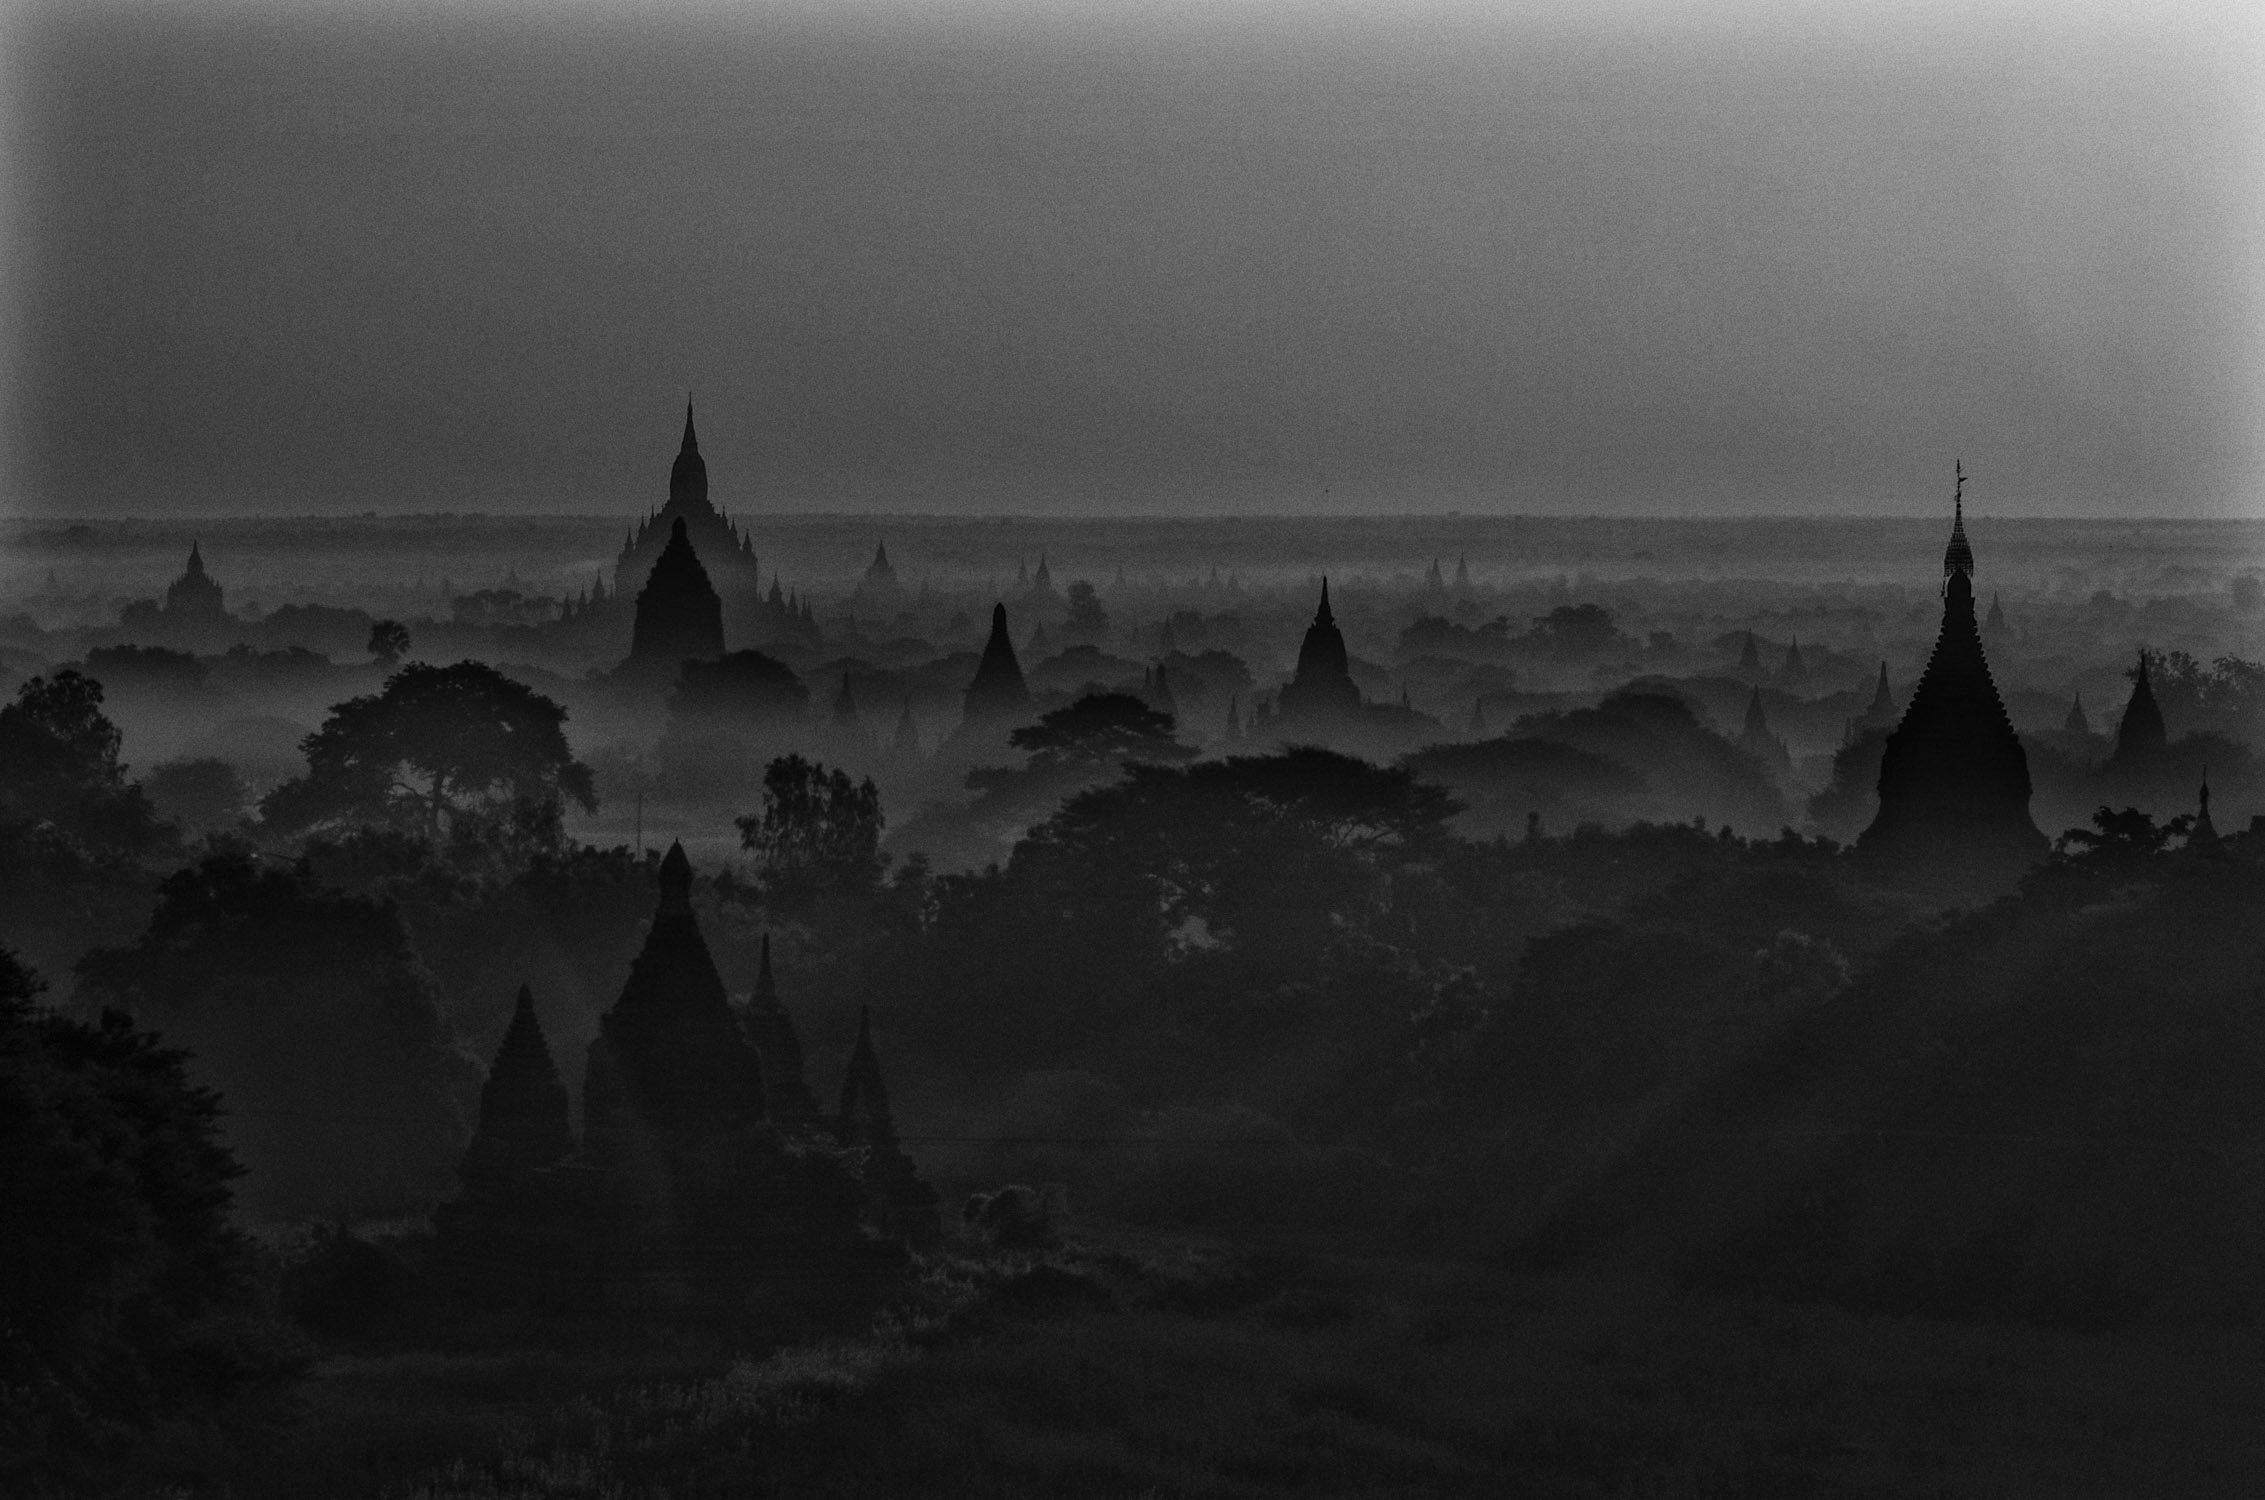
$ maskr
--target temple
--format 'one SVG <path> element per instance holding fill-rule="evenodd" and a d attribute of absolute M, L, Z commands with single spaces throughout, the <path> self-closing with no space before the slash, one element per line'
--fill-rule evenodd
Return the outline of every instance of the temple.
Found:
<path fill-rule="evenodd" d="M 2148 653 L 2142 648 L 2133 675 L 2134 687 L 2118 726 L 2116 743 L 2109 765 L 2122 768 L 2146 764 L 2161 756 L 2168 747 L 2167 724 L 2151 686 Z"/>
<path fill-rule="evenodd" d="M 1317 612 L 1302 641 L 1293 679 L 1279 691 L 1276 715 L 1285 729 L 1352 720 L 1360 715 L 1364 702 L 1350 674 L 1348 652 L 1330 606 L 1327 578 L 1323 579 Z"/>
<path fill-rule="evenodd" d="M 1004 603 L 995 604 L 990 635 L 963 701 L 962 730 L 978 732 L 1008 728 L 1030 704 L 1030 696 L 1010 635 Z"/>
<path fill-rule="evenodd" d="M 467 1295 L 557 1307 L 711 1313 L 789 1294 L 799 1302 L 869 1287 L 903 1263 L 903 1244 L 937 1237 L 935 1198 L 898 1145 L 865 1020 L 844 1092 L 844 1114 L 825 1121 L 802 1078 L 799 1038 L 779 1001 L 766 943 L 756 994 L 743 1012 L 733 1009 L 691 908 L 692 869 L 679 843 L 660 862 L 658 907 L 623 989 L 588 1049 L 579 1144 L 568 1131 L 566 1096 L 524 989 L 483 1091 L 480 1127 L 461 1171 L 463 1192 L 437 1214 L 436 1269 Z"/>
<path fill-rule="evenodd" d="M 173 620 L 187 622 L 216 622 L 226 619 L 223 588 L 206 571 L 199 544 L 193 541 L 183 572 L 167 589 L 163 612 Z"/>
<path fill-rule="evenodd" d="M 2008 876 L 2045 855 L 2048 845 L 2029 814 L 2031 787 L 2027 758 L 1990 675 L 1976 616 L 1972 577 L 1976 561 L 1963 527 L 1962 470 L 1954 500 L 1954 526 L 1944 559 L 1944 612 L 1938 639 L 1900 722 L 1886 739 L 1878 781 L 1879 811 L 1856 845 L 1859 853 L 1913 875 L 1960 881 Z"/>
<path fill-rule="evenodd" d="M 616 562 L 613 592 L 619 598 L 633 597 L 643 585 L 679 526 L 719 594 L 731 602 L 727 611 L 743 631 L 759 604 L 758 562 L 749 537 L 710 502 L 707 468 L 698 448 L 691 404 L 688 400 L 680 450 L 671 468 L 668 501 L 629 534 Z"/>
<path fill-rule="evenodd" d="M 1769 727 L 1759 688 L 1753 690 L 1746 711 L 1742 732 L 1736 744 L 1774 773 L 1782 774 L 1791 770 L 1792 761 L 1788 746 Z"/>
<path fill-rule="evenodd" d="M 689 659 L 711 660 L 723 656 L 725 647 L 721 602 L 689 539 L 687 524 L 679 517 L 636 600 L 631 649 L 625 667 L 632 675 L 673 682 L 682 663 Z"/>

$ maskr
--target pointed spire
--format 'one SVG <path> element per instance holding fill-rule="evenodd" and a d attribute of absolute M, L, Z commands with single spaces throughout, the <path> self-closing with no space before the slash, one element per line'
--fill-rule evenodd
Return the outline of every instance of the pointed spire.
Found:
<path fill-rule="evenodd" d="M 1869 709 L 1873 716 L 1883 716 L 1893 711 L 1893 701 L 1888 679 L 1887 664 L 1883 659 L 1879 666 L 1876 691 Z"/>
<path fill-rule="evenodd" d="M 673 840 L 660 863 L 657 872 L 657 880 L 664 908 L 689 906 L 693 871 L 680 840 Z"/>
<path fill-rule="evenodd" d="M 2143 647 L 2139 650 L 2132 693 L 2118 727 L 2116 746 L 2110 764 L 2130 764 L 2159 754 L 2168 746 L 2167 725 L 2151 686 L 2149 652 Z"/>
<path fill-rule="evenodd" d="M 698 447 L 695 430 L 692 401 L 688 393 L 684 427 L 680 447 L 680 453 L 694 455 L 698 455 Z"/>
<path fill-rule="evenodd" d="M 2090 735 L 2092 731 L 2081 700 L 2081 690 L 2074 694 L 2071 709 L 2064 723 L 2064 730 L 2073 734 Z"/>
<path fill-rule="evenodd" d="M 1327 575 L 1323 575 L 1321 582 L 1320 599 L 1314 622 L 1315 626 L 1328 626 L 1334 623 L 1333 613 L 1331 608 Z"/>
<path fill-rule="evenodd" d="M 202 576 L 206 570 L 201 555 L 200 540 L 193 538 L 191 550 L 186 561 L 186 571 L 193 576 Z"/>
<path fill-rule="evenodd" d="M 1964 479 L 1962 461 L 1956 466 L 1956 487 L 1954 491 L 1954 526 L 1944 559 L 1944 574 L 1946 579 L 1956 573 L 1971 577 L 1975 564 L 1974 554 L 1964 531 L 1962 498 Z"/>
<path fill-rule="evenodd" d="M 752 997 L 753 1002 L 757 1007 L 776 1008 L 780 1004 L 772 966 L 770 933 L 766 929 L 761 938 L 758 975 Z"/>
<path fill-rule="evenodd" d="M 2186 846 L 2191 849 L 2214 848 L 2220 842 L 2210 811 L 2210 795 L 2207 766 L 2205 761 L 2198 793 L 2198 810 L 2188 835 Z"/>

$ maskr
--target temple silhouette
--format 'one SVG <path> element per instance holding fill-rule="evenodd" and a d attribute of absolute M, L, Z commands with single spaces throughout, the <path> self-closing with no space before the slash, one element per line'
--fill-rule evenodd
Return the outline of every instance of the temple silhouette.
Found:
<path fill-rule="evenodd" d="M 1348 651 L 1330 605 L 1327 577 L 1323 578 L 1317 611 L 1302 640 L 1293 679 L 1280 690 L 1276 705 L 1277 728 L 1286 731 L 1348 723 L 1361 717 L 1363 698 L 1350 673 Z"/>
<path fill-rule="evenodd" d="M 1032 698 L 1022 673 L 1010 633 L 1004 603 L 995 603 L 989 638 L 964 697 L 960 735 L 1002 733 L 1014 725 L 1029 706 Z"/>
<path fill-rule="evenodd" d="M 749 536 L 710 502 L 707 468 L 698 448 L 692 406 L 688 400 L 680 449 L 671 469 L 667 502 L 629 532 L 614 568 L 613 593 L 616 598 L 635 598 L 680 526 L 725 606 L 736 636 L 749 634 L 760 603 L 759 564 Z"/>
<path fill-rule="evenodd" d="M 1963 469 L 1954 492 L 1954 525 L 1944 558 L 1944 611 L 1938 639 L 1900 721 L 1886 739 L 1878 780 L 1879 812 L 1857 841 L 1857 852 L 1912 876 L 1953 881 L 2000 879 L 2043 857 L 2049 846 L 2028 812 L 2032 788 L 2026 756 L 1990 674 L 1976 615 L 1973 587 L 1974 554 L 1963 527 Z"/>
<path fill-rule="evenodd" d="M 670 534 L 636 599 L 631 648 L 623 669 L 630 676 L 665 682 L 673 681 L 684 660 L 713 660 L 725 654 L 722 603 L 691 543 L 687 523 L 680 517 L 673 522 Z"/>
<path fill-rule="evenodd" d="M 659 864 L 657 910 L 622 991 L 587 1051 L 580 1141 L 570 1131 L 567 1095 L 524 987 L 483 1089 L 479 1127 L 460 1170 L 462 1193 L 437 1214 L 436 1268 L 466 1294 L 580 1309 L 720 1310 L 782 1291 L 797 1298 L 860 1287 L 901 1265 L 905 1244 L 932 1241 L 940 1231 L 934 1194 L 901 1150 L 865 1017 L 837 1115 L 825 1120 L 803 1078 L 800 1042 L 772 978 L 767 937 L 756 993 L 744 1013 L 733 1009 L 691 908 L 691 864 L 676 843 Z"/>

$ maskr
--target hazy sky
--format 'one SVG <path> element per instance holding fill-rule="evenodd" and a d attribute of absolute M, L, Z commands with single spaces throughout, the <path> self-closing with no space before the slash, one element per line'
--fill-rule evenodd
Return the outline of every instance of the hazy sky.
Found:
<path fill-rule="evenodd" d="M 2229 515 L 2265 512 L 2265 79 L 2255 7 L 1141 4 L 436 5 L 14 4 L 5 12 L 8 507 L 45 514 L 464 509 L 639 510 L 662 499 L 686 390 L 695 392 L 716 498 L 735 510 L 1903 512 L 1942 507 L 1954 455 L 1978 476 L 1969 497 L 2004 512 Z"/>

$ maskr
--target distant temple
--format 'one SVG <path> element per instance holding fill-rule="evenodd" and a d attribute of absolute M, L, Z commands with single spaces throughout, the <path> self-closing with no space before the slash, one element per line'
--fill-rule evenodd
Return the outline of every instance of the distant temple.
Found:
<path fill-rule="evenodd" d="M 1745 715 L 1743 729 L 1737 743 L 1739 747 L 1774 772 L 1789 771 L 1792 764 L 1791 755 L 1784 741 L 1770 730 L 1760 692 L 1758 686 L 1752 691 Z"/>
<path fill-rule="evenodd" d="M 2076 735 L 2089 736 L 2092 732 L 2091 725 L 2082 703 L 2081 692 L 2077 691 L 2074 695 L 2069 713 L 2064 721 L 2064 731 Z"/>
<path fill-rule="evenodd" d="M 616 562 L 612 594 L 621 599 L 636 597 L 680 524 L 714 588 L 724 601 L 735 631 L 744 637 L 750 629 L 759 603 L 759 568 L 750 538 L 710 502 L 706 465 L 698 449 L 691 405 L 688 401 L 680 450 L 671 468 L 668 502 L 630 532 Z"/>
<path fill-rule="evenodd" d="M 1859 853 L 1901 864 L 1914 872 L 1956 877 L 2007 873 L 2043 856 L 2048 845 L 2029 814 L 2031 784 L 2026 755 L 1990 676 L 1976 617 L 1972 581 L 1975 559 L 1963 527 L 1962 470 L 1954 500 L 1954 526 L 1944 559 L 1944 613 L 1938 640 L 1901 720 L 1886 741 L 1878 780 L 1879 810 L 1857 842 Z"/>
<path fill-rule="evenodd" d="M 672 682 L 685 659 L 711 660 L 723 656 L 725 647 L 721 602 L 690 541 L 686 522 L 678 517 L 636 600 L 631 650 L 626 668 L 634 674 Z"/>
<path fill-rule="evenodd" d="M 902 1244 L 937 1236 L 935 1198 L 898 1145 L 866 1024 L 845 1087 L 845 1115 L 826 1122 L 802 1080 L 800 1046 L 771 979 L 767 941 L 756 995 L 744 1015 L 733 1010 L 692 912 L 690 863 L 676 844 L 659 866 L 659 905 L 625 986 L 589 1048 L 579 1144 L 568 1130 L 566 1095 L 525 989 L 483 1089 L 480 1124 L 462 1169 L 463 1192 L 437 1214 L 437 1269 L 470 1294 L 580 1308 L 693 1311 L 732 1306 L 779 1292 L 805 1303 L 830 1287 L 853 1288 L 902 1264 Z M 871 1101 L 848 1119 L 850 1098 Z"/>
<path fill-rule="evenodd" d="M 182 574 L 168 586 L 163 610 L 167 616 L 184 621 L 218 621 L 225 618 L 223 587 L 207 574 L 199 544 L 193 540 Z"/>
<path fill-rule="evenodd" d="M 1279 691 L 1276 717 L 1286 726 L 1352 719 L 1360 715 L 1364 701 L 1350 674 L 1348 652 L 1330 606 L 1327 579 L 1323 579 L 1317 612 L 1302 641 L 1294 678 Z"/>
<path fill-rule="evenodd" d="M 2133 676 L 2134 687 L 2118 727 L 2116 744 L 2109 764 L 2121 767 L 2143 764 L 2157 758 L 2168 748 L 2167 724 L 2151 687 L 2148 653 L 2142 648 Z"/>
<path fill-rule="evenodd" d="M 1031 697 L 1012 643 L 1004 604 L 995 604 L 990 635 L 974 676 L 964 696 L 962 728 L 977 731 L 1009 727 L 1029 705 Z"/>

